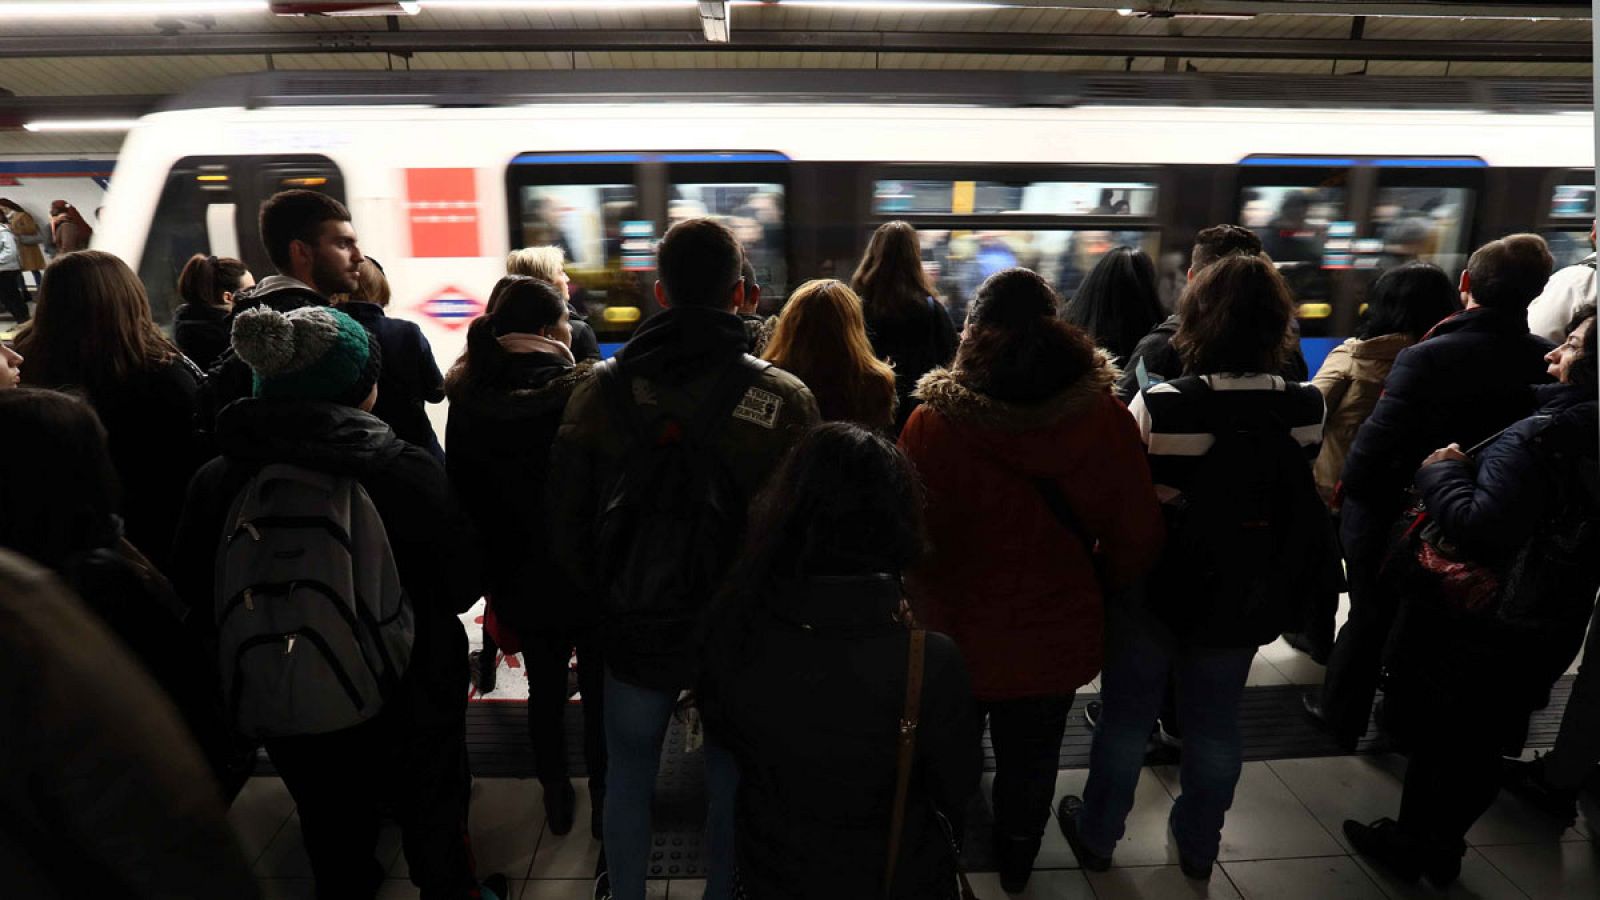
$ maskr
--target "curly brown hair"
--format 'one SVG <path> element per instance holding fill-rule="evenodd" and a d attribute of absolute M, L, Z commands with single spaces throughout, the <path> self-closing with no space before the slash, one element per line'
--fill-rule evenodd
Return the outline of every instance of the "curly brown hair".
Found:
<path fill-rule="evenodd" d="M 1296 312 L 1291 292 L 1274 265 L 1263 256 L 1235 254 L 1223 258 L 1198 271 L 1186 287 L 1178 301 L 1179 328 L 1172 341 L 1190 374 L 1233 373 L 1276 373 L 1283 369 L 1296 340 L 1291 326 Z"/>

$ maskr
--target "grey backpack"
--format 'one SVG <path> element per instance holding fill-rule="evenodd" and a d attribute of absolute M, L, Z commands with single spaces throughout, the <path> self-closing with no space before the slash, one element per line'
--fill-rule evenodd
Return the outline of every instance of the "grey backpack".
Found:
<path fill-rule="evenodd" d="M 280 463 L 262 467 L 234 501 L 221 538 L 216 569 L 216 614 L 222 683 L 234 725 L 242 734 L 258 738 L 318 734 L 349 728 L 376 715 L 407 669 L 414 637 L 414 610 L 403 591 L 384 525 L 367 492 L 352 478 Z"/>

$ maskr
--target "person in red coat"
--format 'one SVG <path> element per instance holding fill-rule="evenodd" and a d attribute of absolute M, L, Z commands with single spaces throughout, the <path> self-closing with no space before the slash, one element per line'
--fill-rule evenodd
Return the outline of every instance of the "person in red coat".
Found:
<path fill-rule="evenodd" d="M 1101 669 L 1105 592 L 1133 584 L 1158 555 L 1165 532 L 1136 424 L 1110 390 L 1118 373 L 1083 330 L 1056 319 L 1057 296 L 1043 279 L 1027 269 L 1009 269 L 989 277 L 978 293 L 952 368 L 932 370 L 919 381 L 915 396 L 922 402 L 907 423 L 898 442 L 925 482 L 931 551 L 910 580 L 912 606 L 927 626 L 953 637 L 968 664 L 981 717 L 989 722 L 997 768 L 993 791 L 995 853 L 1004 889 L 1015 893 L 1025 886 L 1049 815 L 1061 741 L 1075 692 Z"/>

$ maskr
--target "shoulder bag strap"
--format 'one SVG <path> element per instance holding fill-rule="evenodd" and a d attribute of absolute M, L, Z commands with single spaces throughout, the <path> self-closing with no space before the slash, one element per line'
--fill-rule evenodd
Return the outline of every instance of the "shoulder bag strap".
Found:
<path fill-rule="evenodd" d="M 926 630 L 914 627 L 909 633 L 906 694 L 904 708 L 898 729 L 898 755 L 895 797 L 892 809 L 884 883 L 884 896 L 890 897 L 902 838 L 910 778 L 914 757 L 923 680 Z"/>
<path fill-rule="evenodd" d="M 638 418 L 630 381 L 615 357 L 595 367 L 595 372 L 599 382 L 599 386 L 617 426 L 634 446 L 645 447 L 649 445 Z"/>

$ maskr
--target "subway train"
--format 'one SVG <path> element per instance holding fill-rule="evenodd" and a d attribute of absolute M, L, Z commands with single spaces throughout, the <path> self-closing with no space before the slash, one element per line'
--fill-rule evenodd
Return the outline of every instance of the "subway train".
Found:
<path fill-rule="evenodd" d="M 922 233 L 925 265 L 958 321 L 984 276 L 1013 264 L 1033 267 L 1069 297 L 1102 251 L 1119 244 L 1142 246 L 1158 260 L 1166 303 L 1180 290 L 1193 234 L 1210 223 L 1235 222 L 1256 229 L 1297 293 L 1304 348 L 1312 366 L 1357 323 L 1365 286 L 1387 264 L 1422 258 L 1456 271 L 1476 244 L 1514 230 L 1545 232 L 1564 265 L 1586 254 L 1595 205 L 1593 117 L 1587 96 L 1460 79 L 1420 89 L 1416 80 L 1297 79 L 1296 84 L 1152 76 L 1028 79 L 992 73 L 558 73 L 269 73 L 222 80 L 175 99 L 137 123 L 120 152 L 95 243 L 137 266 L 159 321 L 171 318 L 177 272 L 192 252 L 240 256 L 256 274 L 271 270 L 259 242 L 256 210 L 272 192 L 295 187 L 326 191 L 350 207 L 363 252 L 380 260 L 395 290 L 389 313 L 420 322 L 444 366 L 455 358 L 510 249 L 540 243 L 564 247 L 577 301 L 609 351 L 653 312 L 653 243 L 677 219 L 705 214 L 725 220 L 744 242 L 772 307 L 805 278 L 849 276 L 873 227 L 892 218 L 911 221 Z"/>

